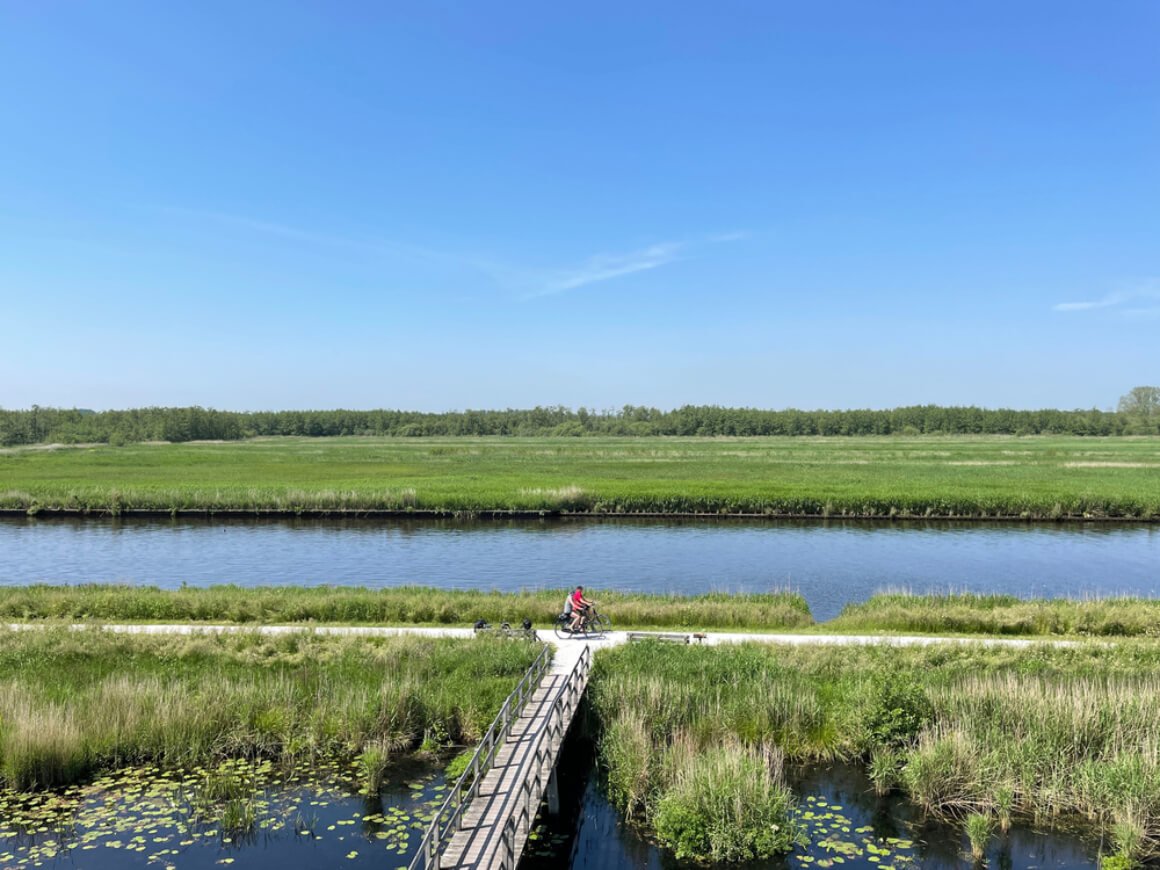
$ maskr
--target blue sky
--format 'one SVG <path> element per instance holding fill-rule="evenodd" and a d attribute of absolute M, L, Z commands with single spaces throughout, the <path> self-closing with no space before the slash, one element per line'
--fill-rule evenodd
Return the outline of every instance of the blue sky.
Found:
<path fill-rule="evenodd" d="M 1160 3 L 1033 2 L 521 3 L 126 2 L 76 3 L 9 0 L 0 14 L 0 407 L 188 405 L 233 409 L 379 407 L 418 409 L 711 404 L 773 408 L 889 407 L 925 402 L 1016 407 L 1111 407 L 1132 385 L 1160 383 Z"/>

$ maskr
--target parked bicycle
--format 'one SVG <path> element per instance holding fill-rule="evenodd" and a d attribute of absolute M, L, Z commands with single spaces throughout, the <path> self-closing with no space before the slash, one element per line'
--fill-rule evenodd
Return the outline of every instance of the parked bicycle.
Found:
<path fill-rule="evenodd" d="M 564 639 L 581 637 L 588 638 L 599 638 L 612 630 L 611 619 L 607 616 L 597 612 L 596 607 L 591 605 L 581 617 L 578 630 L 572 630 L 572 616 L 566 612 L 558 615 L 554 623 L 554 630 L 557 638 Z"/>
<path fill-rule="evenodd" d="M 530 620 L 525 618 L 519 627 L 514 627 L 507 621 L 501 622 L 498 626 L 494 626 L 481 619 L 474 623 L 473 629 L 475 636 L 488 635 L 529 640 L 535 641 L 539 639 L 537 634 L 533 628 Z"/>

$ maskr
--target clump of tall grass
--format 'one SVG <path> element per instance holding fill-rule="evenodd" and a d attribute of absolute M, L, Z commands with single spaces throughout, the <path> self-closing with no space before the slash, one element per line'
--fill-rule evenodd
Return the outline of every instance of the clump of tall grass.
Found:
<path fill-rule="evenodd" d="M 0 783 L 20 789 L 72 784 L 96 771 L 149 763 L 170 768 L 192 768 L 231 758 L 289 761 L 334 756 L 353 759 L 368 751 L 411 751 L 434 729 L 463 744 L 476 741 L 539 649 L 535 646 L 483 639 L 459 640 L 440 638 L 353 638 L 305 634 L 270 637 L 255 635 L 130 636 L 98 630 L 0 631 Z"/>
<path fill-rule="evenodd" d="M 902 592 L 877 594 L 864 602 L 847 604 L 837 618 L 827 623 L 828 627 L 844 631 L 890 631 L 944 634 L 960 633 L 1035 636 L 1072 635 L 1106 637 L 1160 637 L 1160 600 L 1131 597 L 1114 597 L 1083 599 L 1022 599 L 1011 595 L 966 593 L 921 595 Z"/>
<path fill-rule="evenodd" d="M 382 786 L 384 774 L 388 768 L 390 760 L 390 750 L 385 744 L 366 746 L 357 759 L 357 768 L 363 791 L 370 795 L 377 795 Z"/>
<path fill-rule="evenodd" d="M 1008 784 L 1002 784 L 997 787 L 995 794 L 995 808 L 998 826 L 1001 832 L 1005 834 L 1010 830 L 1012 819 L 1012 811 L 1014 807 L 1014 788 Z"/>
<path fill-rule="evenodd" d="M 782 777 L 782 755 L 771 747 L 752 747 L 736 741 L 709 747 L 699 746 L 696 739 L 679 733 L 665 750 L 661 768 L 665 771 L 652 821 L 658 840 L 680 859 L 719 862 L 751 861 L 790 851 L 799 839 L 799 828 L 793 814 L 795 802 Z"/>
<path fill-rule="evenodd" d="M 878 747 L 871 752 L 867 766 L 867 774 L 873 785 L 876 794 L 881 795 L 888 794 L 900 784 L 900 755 L 894 749 L 887 747 Z"/>
<path fill-rule="evenodd" d="M 648 725 L 642 716 L 632 711 L 626 712 L 609 722 L 601 737 L 601 753 L 607 773 L 607 789 L 613 804 L 625 814 L 630 817 L 644 812 L 653 786 L 653 769 L 655 765 L 656 746 Z"/>
<path fill-rule="evenodd" d="M 994 820 L 990 815 L 983 813 L 971 813 L 966 819 L 965 828 L 970 846 L 971 857 L 977 862 L 981 862 L 985 855 L 987 846 L 992 836 L 995 824 Z"/>
<path fill-rule="evenodd" d="M 246 587 L 222 585 L 165 590 L 155 587 L 85 584 L 72 586 L 38 585 L 22 587 L 0 587 L 0 619 L 19 620 L 50 619 L 150 622 L 221 622 L 241 624 L 322 623 L 389 625 L 427 624 L 468 626 L 480 618 L 496 625 L 506 620 L 514 624 L 526 617 L 539 626 L 550 625 L 562 608 L 566 589 L 513 592 L 437 589 L 413 586 L 378 589 L 327 586 L 315 587 L 286 586 Z M 600 590 L 599 601 L 619 627 L 743 628 L 780 629 L 806 626 L 813 622 L 803 595 L 787 591 L 753 594 L 658 595 Z"/>

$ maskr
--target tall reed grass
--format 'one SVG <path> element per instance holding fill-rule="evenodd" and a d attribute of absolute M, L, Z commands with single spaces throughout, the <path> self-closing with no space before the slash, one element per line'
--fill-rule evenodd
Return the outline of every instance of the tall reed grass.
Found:
<path fill-rule="evenodd" d="M 791 761 L 837 758 L 867 761 L 881 790 L 899 787 L 929 812 L 963 819 L 980 814 L 1006 827 L 1015 813 L 1047 820 L 1080 815 L 1117 837 L 1135 858 L 1160 850 L 1160 649 L 1150 642 L 1124 642 L 1112 647 L 1094 643 L 1071 648 L 1041 646 L 1018 650 L 961 646 L 847 648 L 750 645 L 726 648 L 682 648 L 645 643 L 603 652 L 597 659 L 589 696 L 603 733 L 599 750 L 614 803 L 656 827 L 658 808 L 672 781 L 662 762 L 677 736 L 698 751 L 735 744 L 754 750 L 774 745 Z M 911 687 L 904 691 L 882 691 L 893 684 Z"/>
<path fill-rule="evenodd" d="M 305 634 L 270 637 L 253 635 L 131 636 L 110 634 L 99 630 L 16 632 L 0 629 L 0 782 L 19 789 L 75 783 L 97 771 L 145 763 L 190 768 L 228 758 L 296 760 L 335 756 L 352 759 L 361 755 L 415 749 L 425 734 L 437 728 L 451 743 L 476 742 L 538 650 L 534 645 L 477 639 L 466 641 L 432 638 L 343 638 Z"/>
<path fill-rule="evenodd" d="M 1023 599 L 1011 595 L 962 593 L 934 594 L 913 594 L 905 592 L 876 594 L 865 602 L 847 604 L 838 617 L 826 624 L 829 628 L 842 631 L 890 631 L 947 634 L 963 633 L 1032 636 L 1071 635 L 1107 637 L 1160 637 L 1160 600 L 1131 597 Z"/>
<path fill-rule="evenodd" d="M 383 625 L 470 625 L 479 618 L 495 625 L 505 620 L 515 624 L 526 617 L 539 627 L 549 626 L 562 608 L 567 589 L 517 592 L 438 589 L 414 586 L 388 588 L 272 586 L 254 587 L 219 585 L 204 588 L 186 587 L 165 590 L 155 587 L 91 584 L 70 586 L 42 585 L 0 588 L 0 619 L 19 620 L 42 619 L 171 622 L 221 622 L 243 624 L 308 622 Z M 801 594 L 784 591 L 756 594 L 711 593 L 691 596 L 620 592 L 595 589 L 598 601 L 619 627 L 746 629 L 781 629 L 802 627 L 813 623 L 808 606 Z"/>

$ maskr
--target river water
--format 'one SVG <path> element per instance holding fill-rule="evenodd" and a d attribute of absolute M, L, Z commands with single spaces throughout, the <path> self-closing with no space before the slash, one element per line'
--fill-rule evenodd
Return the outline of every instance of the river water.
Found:
<path fill-rule="evenodd" d="M 434 520 L 142 520 L 31 518 L 0 518 L 0 585 L 99 582 L 158 585 L 262 584 L 395 586 L 404 584 L 508 590 L 567 587 L 581 582 L 599 594 L 601 589 L 683 593 L 798 590 L 806 597 L 816 620 L 832 619 L 847 602 L 860 601 L 881 590 L 1007 592 L 1029 597 L 1120 595 L 1160 596 L 1160 526 L 1140 524 L 905 523 L 749 521 L 543 520 L 462 522 Z"/>

